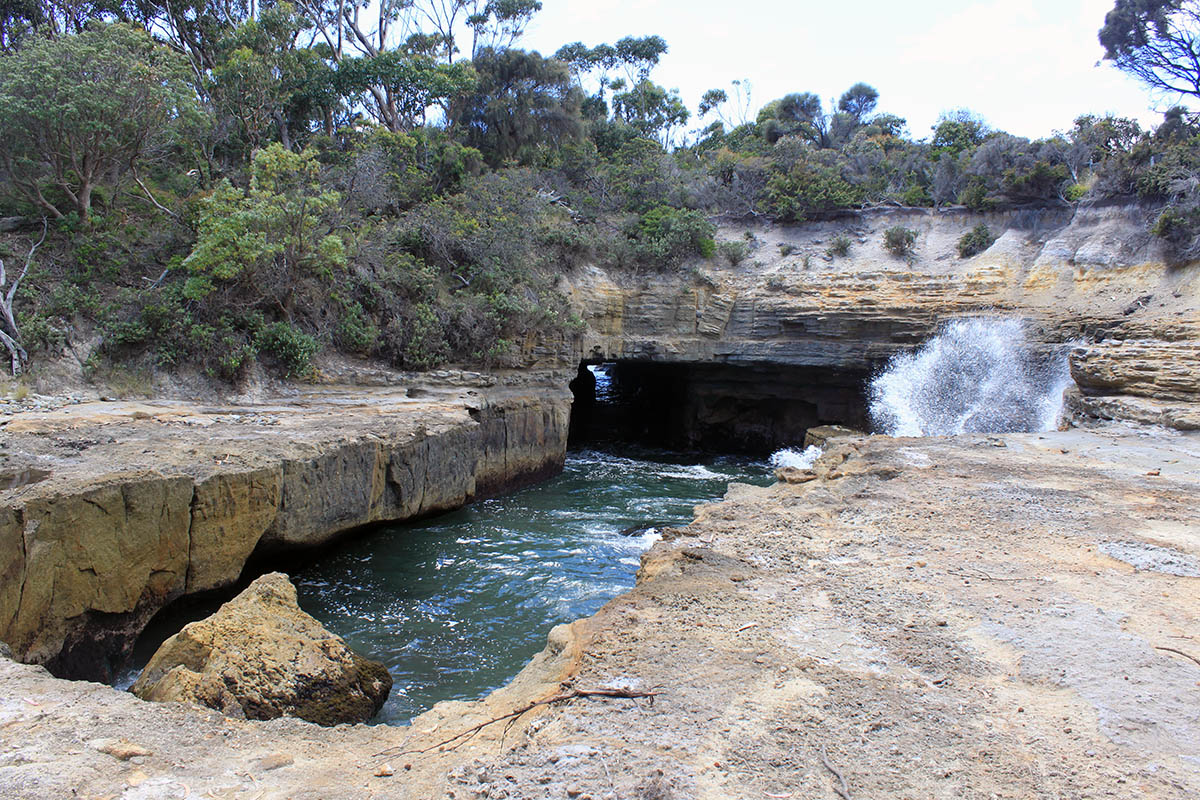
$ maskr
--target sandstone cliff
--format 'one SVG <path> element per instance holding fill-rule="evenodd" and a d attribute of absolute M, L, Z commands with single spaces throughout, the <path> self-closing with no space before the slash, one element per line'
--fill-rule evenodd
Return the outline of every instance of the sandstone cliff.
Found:
<path fill-rule="evenodd" d="M 6 420 L 2 433 L 12 455 L 0 459 L 0 471 L 14 477 L 0 493 L 0 637 L 22 661 L 45 664 L 60 675 L 106 678 L 153 614 L 178 597 L 234 585 L 251 556 L 268 565 L 275 553 L 323 544 L 356 527 L 434 513 L 544 478 L 560 469 L 565 453 L 570 403 L 566 375 L 550 374 L 502 381 L 489 377 L 408 397 L 404 390 L 325 390 L 272 406 L 206 407 L 183 403 L 85 404 L 39 414 L 23 414 Z"/>
<path fill-rule="evenodd" d="M 1083 415 L 1152 421 L 1179 427 L 1196 427 L 1200 380 L 1200 267 L 1169 264 L 1159 244 L 1146 232 L 1151 210 L 1134 205 L 1110 205 L 1059 211 L 1024 211 L 978 215 L 963 211 L 877 210 L 842 220 L 793 226 L 723 228 L 718 238 L 746 242 L 750 252 L 740 264 L 705 263 L 688 276 L 645 275 L 632 281 L 592 268 L 580 270 L 570 284 L 573 301 L 586 325 L 580 357 L 601 361 L 623 360 L 703 366 L 705 371 L 692 374 L 691 396 L 712 398 L 694 413 L 711 416 L 720 399 L 757 393 L 811 401 L 814 407 L 798 427 L 831 422 L 856 422 L 849 398 L 890 354 L 922 342 L 948 317 L 994 313 L 1027 318 L 1035 338 L 1047 343 L 1074 343 L 1081 349 L 1072 365 L 1081 393 L 1074 407 Z M 920 233 L 911 263 L 893 256 L 882 245 L 882 230 L 899 223 Z M 956 250 L 957 239 L 981 222 L 999 237 L 989 250 L 964 260 Z M 853 243 L 846 258 L 826 253 L 834 236 L 847 234 Z M 753 366 L 760 373 L 752 379 L 739 378 L 738 366 Z"/>

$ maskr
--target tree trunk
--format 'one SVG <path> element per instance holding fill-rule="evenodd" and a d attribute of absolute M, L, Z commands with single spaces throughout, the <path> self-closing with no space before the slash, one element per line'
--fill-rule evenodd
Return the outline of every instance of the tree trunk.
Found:
<path fill-rule="evenodd" d="M 81 185 L 77 194 L 77 206 L 81 219 L 87 219 L 90 214 L 90 208 L 91 204 L 93 187 L 90 181 L 84 181 Z"/>
<path fill-rule="evenodd" d="M 280 138 L 282 145 L 289 151 L 293 149 L 289 128 L 286 118 L 280 111 L 276 110 L 273 114 L 279 130 Z"/>

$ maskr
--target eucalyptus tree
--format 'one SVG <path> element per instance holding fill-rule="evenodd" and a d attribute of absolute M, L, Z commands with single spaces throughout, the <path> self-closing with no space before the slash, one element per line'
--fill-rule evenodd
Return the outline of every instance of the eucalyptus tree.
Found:
<path fill-rule="evenodd" d="M 381 0 L 375 3 L 364 0 L 300 0 L 338 73 L 337 85 L 352 103 L 358 104 L 391 131 L 403 131 L 424 123 L 427 108 L 436 105 L 447 111 L 451 98 L 471 89 L 475 78 L 468 63 L 484 51 L 511 49 L 541 6 L 540 0 Z M 468 59 L 458 58 L 469 40 Z"/>
<path fill-rule="evenodd" d="M 123 0 L 0 0 L 0 52 L 11 52 L 26 35 L 35 34 L 49 38 L 81 32 L 90 21 L 114 21 L 124 17 Z"/>
<path fill-rule="evenodd" d="M 113 186 L 128 173 L 148 193 L 138 177 L 139 166 L 169 145 L 173 127 L 194 108 L 194 94 L 184 81 L 188 71 L 178 56 L 133 25 L 118 22 L 56 39 L 34 38 L 11 54 L 0 57 L 0 155 L 10 184 L 44 214 L 60 219 L 72 210 L 85 219 L 91 211 L 94 193 L 99 186 Z"/>
<path fill-rule="evenodd" d="M 853 117 L 856 122 L 861 123 L 875 109 L 879 95 L 878 91 L 866 83 L 860 82 L 855 84 L 842 94 L 838 102 L 838 110 Z"/>
<path fill-rule="evenodd" d="M 532 156 L 537 147 L 556 147 L 581 135 L 583 126 L 580 114 L 581 94 L 572 81 L 567 66 L 555 59 L 544 58 L 537 53 L 513 49 L 497 50 L 484 49 L 475 56 L 474 65 L 478 80 L 473 90 L 456 96 L 449 106 L 449 118 L 466 144 L 480 150 L 493 165 L 512 159 L 524 160 Z"/>
<path fill-rule="evenodd" d="M 1099 32 L 1099 39 L 1105 50 L 1105 58 L 1113 62 L 1118 69 L 1131 75 L 1151 88 L 1176 97 L 1200 97 L 1200 0 L 1117 0 L 1115 6 L 1106 16 L 1104 25 Z"/>
<path fill-rule="evenodd" d="M 613 95 L 613 108 L 615 116 L 634 129 L 640 136 L 658 141 L 664 148 L 671 149 L 676 137 L 690 117 L 690 113 L 676 89 L 669 90 L 648 80 L 643 80 L 626 90 Z"/>

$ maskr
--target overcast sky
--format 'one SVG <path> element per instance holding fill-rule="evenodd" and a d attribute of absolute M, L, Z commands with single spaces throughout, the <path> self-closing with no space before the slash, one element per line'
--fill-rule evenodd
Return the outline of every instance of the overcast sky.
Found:
<path fill-rule="evenodd" d="M 881 92 L 878 109 L 907 118 L 912 136 L 923 138 L 942 111 L 965 107 L 983 115 L 993 127 L 1033 138 L 1068 129 L 1079 114 L 1112 112 L 1148 123 L 1162 118 L 1150 110 L 1154 101 L 1140 85 L 1099 61 L 1103 53 L 1095 37 L 1114 0 L 837 0 L 818 3 L 790 0 L 543 0 L 543 9 L 534 19 L 521 46 L 550 55 L 562 44 L 580 40 L 590 46 L 632 35 L 659 34 L 671 48 L 651 78 L 669 88 L 677 88 L 693 112 L 705 89 L 728 88 L 734 78 L 750 79 L 754 109 L 791 91 L 813 91 L 825 98 L 835 97 L 856 81 L 865 81 Z"/>

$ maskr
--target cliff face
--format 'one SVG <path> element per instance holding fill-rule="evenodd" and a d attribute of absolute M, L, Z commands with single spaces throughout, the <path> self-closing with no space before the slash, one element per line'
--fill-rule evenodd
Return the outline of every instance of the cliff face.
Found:
<path fill-rule="evenodd" d="M 570 289 L 586 328 L 580 352 L 583 358 L 715 365 L 772 365 L 825 371 L 814 375 L 813 384 L 859 381 L 895 351 L 918 344 L 950 317 L 993 313 L 1027 318 L 1035 338 L 1050 343 L 1075 342 L 1080 349 L 1072 364 L 1081 392 L 1075 409 L 1091 416 L 1145 418 L 1147 401 L 1172 401 L 1156 419 L 1169 424 L 1195 418 L 1193 405 L 1200 395 L 1200 270 L 1195 266 L 1170 266 L 1162 249 L 1146 232 L 1149 210 L 1134 206 L 1107 206 L 1058 212 L 1032 211 L 980 215 L 961 212 L 883 210 L 840 221 L 789 227 L 725 228 L 717 238 L 746 242 L 751 251 L 741 264 L 705 267 L 686 277 L 649 275 L 632 282 L 592 268 L 575 275 Z M 911 261 L 896 258 L 882 247 L 883 230 L 901 224 L 920 234 Z M 960 259 L 956 247 L 959 237 L 982 222 L 999 238 L 988 250 L 972 258 Z M 853 242 L 846 258 L 827 255 L 831 241 L 841 233 Z M 711 383 L 731 380 L 727 373 Z"/>
<path fill-rule="evenodd" d="M 273 553 L 323 544 L 355 527 L 431 514 L 538 480 L 560 470 L 565 453 L 570 401 L 565 376 L 551 375 L 542 383 L 449 388 L 418 400 L 397 391 L 328 392 L 273 407 L 205 408 L 180 403 L 90 404 L 10 419 L 3 431 L 19 462 L 3 465 L 12 487 L 0 492 L 0 636 L 18 658 L 72 677 L 105 678 L 153 614 L 177 597 L 234 585 L 251 556 L 269 561 Z"/>

